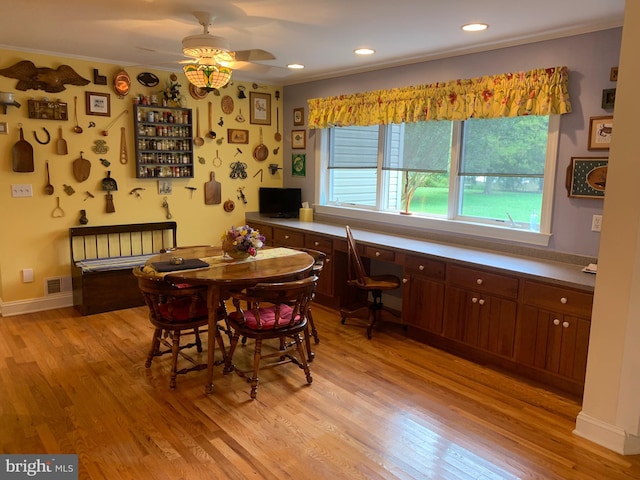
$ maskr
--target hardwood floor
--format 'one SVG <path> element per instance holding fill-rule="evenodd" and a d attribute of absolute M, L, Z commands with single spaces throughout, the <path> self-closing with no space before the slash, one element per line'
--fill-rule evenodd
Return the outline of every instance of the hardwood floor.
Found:
<path fill-rule="evenodd" d="M 71 308 L 0 319 L 0 452 L 5 453 L 78 453 L 80 479 L 329 479 L 580 479 L 607 480 L 640 478 L 640 456 L 620 456 L 571 434 L 580 406 L 578 402 L 404 338 L 403 331 L 383 323 L 369 342 L 363 328 L 340 324 L 338 313 L 315 305 L 313 314 L 321 337 L 312 366 L 313 383 L 307 386 L 302 371 L 291 364 L 261 371 L 257 401 L 249 400 L 249 385 L 237 375 L 222 375 L 222 365 L 215 370 L 215 394 L 204 395 L 205 370 L 179 376 L 176 391 L 168 390 L 168 355 L 156 360 L 149 370 L 143 367 L 152 332 L 144 307 L 82 317 Z M 248 360 L 252 348 L 238 348 L 236 362 Z"/>

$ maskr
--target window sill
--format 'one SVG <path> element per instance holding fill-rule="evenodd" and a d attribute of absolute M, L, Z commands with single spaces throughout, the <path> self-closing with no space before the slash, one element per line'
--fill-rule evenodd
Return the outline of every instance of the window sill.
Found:
<path fill-rule="evenodd" d="M 387 226 L 391 228 L 400 227 L 413 230 L 415 234 L 430 232 L 436 232 L 468 237 L 478 237 L 503 242 L 507 241 L 530 245 L 547 247 L 551 238 L 551 234 L 530 231 L 516 228 L 487 225 L 464 221 L 421 217 L 423 216 L 406 215 L 390 212 L 382 212 L 343 206 L 326 206 L 314 205 L 316 214 L 336 218 L 346 219 L 367 225 L 373 228 Z"/>

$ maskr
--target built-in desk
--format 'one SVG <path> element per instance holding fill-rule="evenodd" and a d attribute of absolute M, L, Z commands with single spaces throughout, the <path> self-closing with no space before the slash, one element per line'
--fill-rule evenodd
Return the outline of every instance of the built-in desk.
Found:
<path fill-rule="evenodd" d="M 495 365 L 576 395 L 581 395 L 584 383 L 592 301 L 596 276 L 581 271 L 587 265 L 473 247 L 461 246 L 351 227 L 363 256 L 401 266 L 403 273 L 402 302 L 402 320 L 407 326 L 407 334 L 412 338 L 479 362 Z M 327 254 L 327 261 L 316 301 L 336 308 L 351 302 L 356 293 L 346 287 L 346 237 L 344 225 L 315 222 L 301 222 L 295 219 L 274 219 L 248 213 L 246 217 L 247 223 L 260 229 L 270 244 L 319 249 Z"/>

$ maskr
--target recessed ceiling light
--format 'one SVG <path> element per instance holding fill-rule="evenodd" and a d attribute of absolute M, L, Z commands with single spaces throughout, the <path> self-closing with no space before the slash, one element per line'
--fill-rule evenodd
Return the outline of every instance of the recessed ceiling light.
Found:
<path fill-rule="evenodd" d="M 290 69 L 303 69 L 304 67 L 305 66 L 301 64 L 297 64 L 293 63 L 295 64 L 289 64 L 286 66 Z"/>
<path fill-rule="evenodd" d="M 371 55 L 375 53 L 375 50 L 374 50 L 370 48 L 359 48 L 355 50 L 354 49 L 354 53 L 358 55 Z"/>
<path fill-rule="evenodd" d="M 488 24 L 480 23 L 472 23 L 461 26 L 461 29 L 468 32 L 472 32 L 485 30 L 489 27 Z"/>

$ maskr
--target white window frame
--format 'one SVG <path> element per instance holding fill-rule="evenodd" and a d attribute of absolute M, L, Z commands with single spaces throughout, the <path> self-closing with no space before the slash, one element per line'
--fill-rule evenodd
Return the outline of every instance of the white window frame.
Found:
<path fill-rule="evenodd" d="M 500 224 L 493 224 L 483 221 L 457 217 L 458 195 L 460 178 L 458 174 L 458 150 L 462 129 L 462 122 L 454 122 L 453 127 L 454 138 L 450 174 L 449 207 L 447 218 L 412 215 L 402 215 L 397 212 L 384 211 L 351 205 L 326 205 L 325 192 L 329 182 L 328 156 L 330 135 L 327 129 L 318 130 L 316 134 L 320 139 L 315 143 L 316 173 L 316 188 L 315 209 L 318 214 L 349 220 L 354 218 L 381 227 L 391 228 L 398 226 L 419 230 L 468 235 L 478 237 L 517 242 L 539 246 L 548 246 L 551 235 L 551 222 L 556 172 L 557 155 L 559 138 L 560 115 L 549 115 L 548 136 L 542 202 L 540 217 L 540 232 L 535 232 Z M 383 175 L 378 175 L 378 192 L 385 188 L 382 184 Z M 379 152 L 382 156 L 385 150 L 381 139 Z"/>

